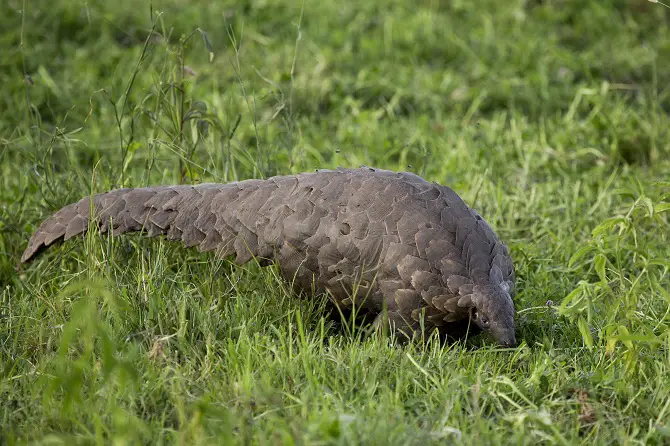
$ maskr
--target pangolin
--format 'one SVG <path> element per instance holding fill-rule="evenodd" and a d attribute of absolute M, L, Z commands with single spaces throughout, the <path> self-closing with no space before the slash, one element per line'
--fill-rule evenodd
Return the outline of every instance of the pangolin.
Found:
<path fill-rule="evenodd" d="M 484 219 L 472 209 L 450 188 L 429 182 L 414 174 L 363 167 L 359 169 L 319 170 L 315 172 L 222 184 L 207 184 L 118 189 L 95 195 L 91 206 L 89 197 L 64 207 L 43 222 L 32 236 L 22 257 L 22 262 L 28 262 L 40 251 L 57 241 L 85 233 L 89 226 L 90 210 L 94 210 L 94 221 L 101 233 L 112 231 L 114 235 L 137 231 L 153 236 L 164 233 L 169 240 L 180 240 L 188 247 L 196 246 L 202 251 L 215 251 L 218 256 L 234 256 L 238 265 L 256 258 L 263 265 L 276 261 L 282 276 L 300 290 L 327 293 L 332 302 L 344 309 L 356 308 L 376 316 L 375 324 L 388 323 L 394 332 L 411 338 L 437 330 L 444 337 L 462 331 L 464 325 L 476 331 L 488 331 L 500 345 L 515 346 L 513 294 L 515 286 L 513 265 L 508 250 Z"/>

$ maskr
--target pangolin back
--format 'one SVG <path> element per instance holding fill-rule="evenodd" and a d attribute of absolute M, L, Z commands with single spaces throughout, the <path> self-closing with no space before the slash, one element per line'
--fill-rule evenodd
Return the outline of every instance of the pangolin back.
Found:
<path fill-rule="evenodd" d="M 301 289 L 328 292 L 335 303 L 345 308 L 355 305 L 371 313 L 385 314 L 396 329 L 411 336 L 422 328 L 429 331 L 437 329 L 446 334 L 457 331 L 477 311 L 489 322 L 481 328 L 488 329 L 501 344 L 514 345 L 514 309 L 511 298 L 514 291 L 514 271 L 508 251 L 487 223 L 449 188 L 428 182 L 412 173 L 400 173 L 364 167 L 360 169 L 342 169 L 221 184 L 202 184 L 194 186 L 167 186 L 114 190 L 93 196 L 93 207 L 88 197 L 63 208 L 43 222 L 31 238 L 22 258 L 25 263 L 46 247 L 61 239 L 67 240 L 88 230 L 91 209 L 100 232 L 113 231 L 114 235 L 141 230 L 150 236 L 165 234 L 169 240 L 182 240 L 186 246 L 196 246 L 202 251 L 215 251 L 220 256 L 234 255 L 238 265 L 257 257 L 261 262 L 277 261 L 282 275 Z"/>

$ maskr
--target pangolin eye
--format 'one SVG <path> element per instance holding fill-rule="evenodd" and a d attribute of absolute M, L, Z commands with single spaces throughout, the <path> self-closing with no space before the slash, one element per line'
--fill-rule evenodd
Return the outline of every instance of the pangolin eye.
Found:
<path fill-rule="evenodd" d="M 477 322 L 480 327 L 484 328 L 488 328 L 488 327 L 490 323 L 488 317 L 479 313 L 479 311 L 475 308 L 474 307 L 471 313 L 471 318 L 472 320 Z"/>

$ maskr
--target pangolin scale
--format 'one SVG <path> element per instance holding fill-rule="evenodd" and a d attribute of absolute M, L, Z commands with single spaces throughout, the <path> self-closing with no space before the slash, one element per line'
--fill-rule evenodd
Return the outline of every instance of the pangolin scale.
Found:
<path fill-rule="evenodd" d="M 395 331 L 411 337 L 436 330 L 445 336 L 457 332 L 464 323 L 489 332 L 503 346 L 516 346 L 514 331 L 514 269 L 508 250 L 485 221 L 450 188 L 426 181 L 417 175 L 363 167 L 359 169 L 320 170 L 316 172 L 223 184 L 203 184 L 192 186 L 165 186 L 114 190 L 94 196 L 94 220 L 102 233 L 112 230 L 115 235 L 143 230 L 150 236 L 165 234 L 169 240 L 180 240 L 188 247 L 196 246 L 202 251 L 215 251 L 218 256 L 235 255 L 236 263 L 242 264 L 256 258 L 263 264 L 276 260 L 283 277 L 300 289 L 327 292 L 333 302 L 345 309 L 355 305 L 361 310 L 378 315 L 376 323 L 385 319 Z M 31 238 L 21 260 L 27 262 L 48 245 L 85 233 L 89 226 L 90 197 L 63 208 L 43 222 Z"/>

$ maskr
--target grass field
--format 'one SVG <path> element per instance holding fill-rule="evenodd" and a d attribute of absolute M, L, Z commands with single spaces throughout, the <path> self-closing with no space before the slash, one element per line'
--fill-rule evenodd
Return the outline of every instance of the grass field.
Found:
<path fill-rule="evenodd" d="M 368 444 L 670 444 L 670 9 L 644 0 L 375 1 L 187 1 L 4 0 L 0 8 L 0 443 Z M 19 265 L 20 254 L 42 218 L 85 195 L 117 187 L 232 180 L 362 164 L 414 172 L 451 187 L 486 218 L 511 248 L 517 273 L 518 349 L 500 349 L 484 337 L 442 347 L 435 340 L 405 347 L 324 318 L 321 296 L 309 301 L 292 298 L 272 268 L 242 267 L 158 239 L 87 237 L 52 249 L 29 266 Z"/>

